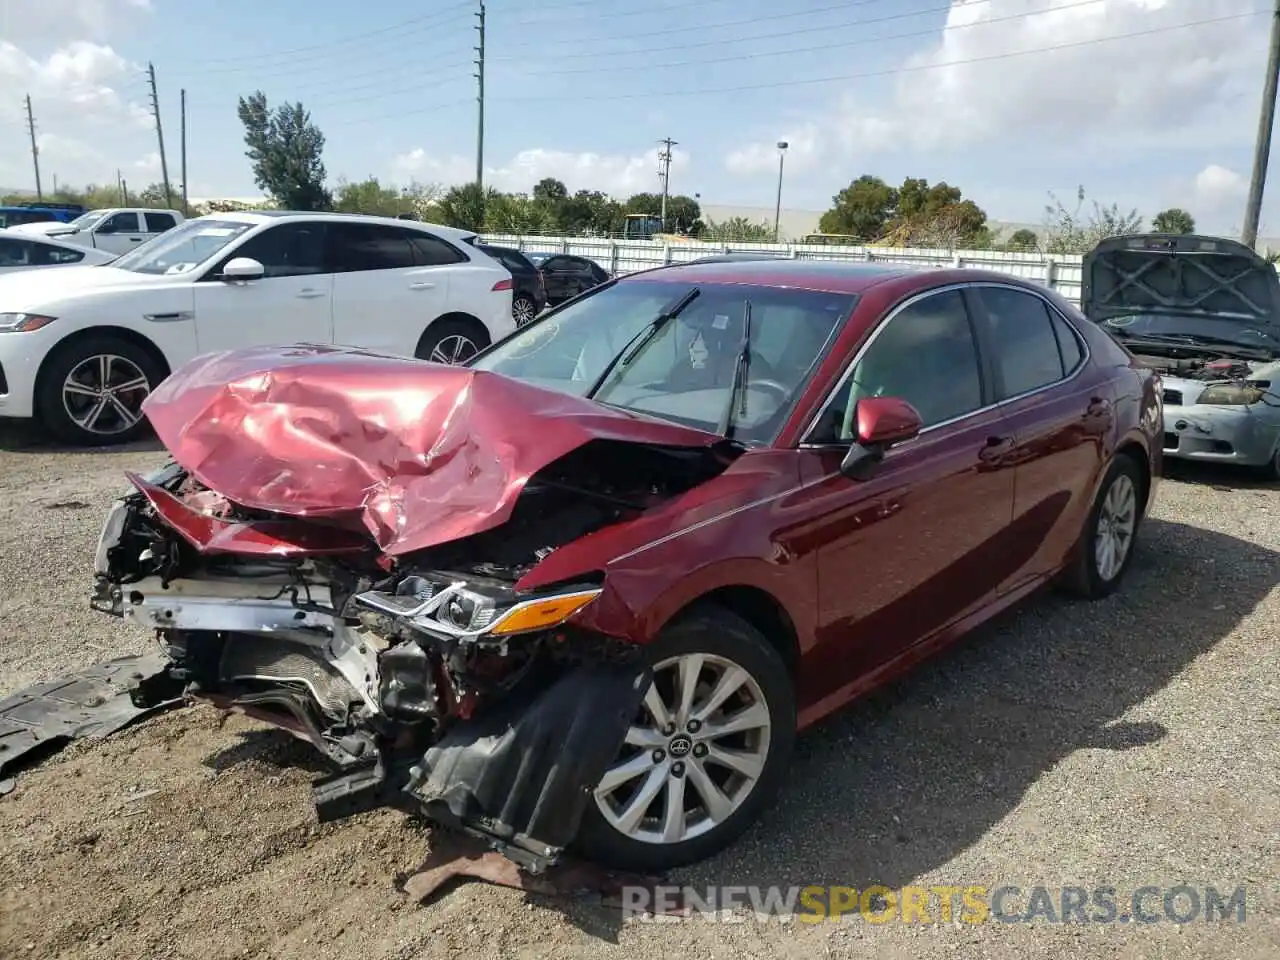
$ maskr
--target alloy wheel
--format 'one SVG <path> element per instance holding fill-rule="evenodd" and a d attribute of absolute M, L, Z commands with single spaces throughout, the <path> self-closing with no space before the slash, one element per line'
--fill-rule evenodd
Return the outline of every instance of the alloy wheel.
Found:
<path fill-rule="evenodd" d="M 518 327 L 524 326 L 533 320 L 536 315 L 536 310 L 535 305 L 532 301 L 525 297 L 519 297 L 513 303 L 512 311 L 515 322 Z"/>
<path fill-rule="evenodd" d="M 131 359 L 113 354 L 100 354 L 85 358 L 70 371 L 62 385 L 62 402 L 67 415 L 76 426 L 90 434 L 105 436 L 120 434 L 134 427 L 142 418 L 142 403 L 150 393 L 151 385 L 145 373 Z"/>
<path fill-rule="evenodd" d="M 452 334 L 441 339 L 430 353 L 429 360 L 440 363 L 455 365 L 466 361 L 478 352 L 478 347 L 469 337 L 459 334 Z"/>
<path fill-rule="evenodd" d="M 1104 498 L 1099 511 L 1095 536 L 1094 558 L 1098 575 L 1105 582 L 1109 582 L 1118 575 L 1124 564 L 1132 544 L 1137 518 L 1137 501 L 1135 485 L 1128 475 L 1119 472 L 1113 481 Z"/>
<path fill-rule="evenodd" d="M 639 715 L 627 733 L 622 751 L 595 789 L 596 803 L 605 820 L 620 833 L 634 840 L 655 844 L 676 844 L 699 836 L 723 823 L 740 808 L 762 775 L 769 754 L 771 738 L 771 714 L 760 685 L 750 673 L 727 658 L 706 654 L 686 654 L 659 661 Z"/>

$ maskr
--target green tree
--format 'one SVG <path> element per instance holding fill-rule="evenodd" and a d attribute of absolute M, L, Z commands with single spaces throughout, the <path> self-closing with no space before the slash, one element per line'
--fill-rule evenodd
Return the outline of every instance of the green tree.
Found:
<path fill-rule="evenodd" d="M 1037 249 L 1039 241 L 1035 232 L 1025 227 L 1014 232 L 1005 243 L 1006 249 L 1013 251 L 1028 251 Z"/>
<path fill-rule="evenodd" d="M 158 209 L 167 209 L 170 205 L 167 199 L 163 183 L 152 183 L 136 192 L 130 192 L 129 206 Z M 180 194 L 174 197 L 174 202 L 180 206 Z"/>
<path fill-rule="evenodd" d="M 1152 230 L 1159 233 L 1182 234 L 1191 234 L 1195 232 L 1195 221 L 1193 216 L 1185 210 L 1180 208 L 1170 208 L 1156 214 L 1152 221 Z"/>
<path fill-rule="evenodd" d="M 239 98 L 237 113 L 245 129 L 246 155 L 250 160 L 257 185 L 285 209 L 308 211 L 332 209 L 332 198 L 325 186 L 326 171 L 322 158 L 325 137 L 311 121 L 309 112 L 300 103 L 284 104 L 270 111 L 265 95 L 258 91 L 248 97 Z"/>
<path fill-rule="evenodd" d="M 448 189 L 438 203 L 440 222 L 447 226 L 479 232 L 484 229 L 486 207 L 488 202 L 496 198 L 498 192 L 490 188 L 483 190 L 474 181 Z"/>
<path fill-rule="evenodd" d="M 356 213 L 392 217 L 409 216 L 419 220 L 430 220 L 435 212 L 439 189 L 433 185 L 425 185 L 414 182 L 405 187 L 384 185 L 376 178 L 371 177 L 363 181 L 355 182 L 339 181 L 334 209 L 339 212 Z"/>
<path fill-rule="evenodd" d="M 1059 254 L 1082 254 L 1092 249 L 1103 239 L 1114 236 L 1123 236 L 1143 232 L 1143 218 L 1135 209 L 1123 213 L 1115 203 L 1105 208 L 1096 201 L 1091 201 L 1092 213 L 1082 213 L 1086 198 L 1085 189 L 1081 186 L 1077 188 L 1076 205 L 1069 211 L 1055 194 L 1050 193 L 1051 203 L 1045 206 L 1045 252 Z"/>
<path fill-rule="evenodd" d="M 511 194 L 491 192 L 485 205 L 483 222 L 485 231 L 490 233 L 523 235 L 554 233 L 556 228 L 555 213 L 545 204 L 535 199 Z"/>
<path fill-rule="evenodd" d="M 569 195 L 564 183 L 554 178 L 544 178 L 533 187 L 532 196 L 534 200 L 549 206 L 553 206 L 567 199 Z"/>
<path fill-rule="evenodd" d="M 580 190 L 563 202 L 559 210 L 558 227 L 564 234 L 574 236 L 578 235 L 605 236 L 620 233 L 622 229 L 624 207 L 601 191 Z"/>
<path fill-rule="evenodd" d="M 820 218 L 819 231 L 823 233 L 850 235 L 866 241 L 876 240 L 881 236 L 898 206 L 898 192 L 879 177 L 862 175 L 833 197 L 832 207 Z"/>
<path fill-rule="evenodd" d="M 740 216 L 717 222 L 709 220 L 702 234 L 703 239 L 722 241 L 744 241 L 765 242 L 772 241 L 774 236 L 773 226 L 765 221 L 754 222 Z"/>
<path fill-rule="evenodd" d="M 693 198 L 683 195 L 668 195 L 666 207 L 665 233 L 683 233 L 693 236 L 700 236 L 705 227 L 701 217 L 700 204 Z M 658 217 L 662 212 L 662 198 L 660 194 L 646 192 L 633 195 L 624 203 L 624 212 L 628 214 L 646 214 Z"/>

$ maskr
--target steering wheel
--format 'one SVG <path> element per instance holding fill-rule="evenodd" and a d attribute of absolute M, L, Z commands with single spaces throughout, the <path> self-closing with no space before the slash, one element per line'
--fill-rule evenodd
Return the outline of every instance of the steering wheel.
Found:
<path fill-rule="evenodd" d="M 761 388 L 766 392 L 775 394 L 779 406 L 784 405 L 790 397 L 791 389 L 777 381 L 768 379 L 752 379 L 747 382 L 746 386 L 748 390 L 755 388 Z"/>

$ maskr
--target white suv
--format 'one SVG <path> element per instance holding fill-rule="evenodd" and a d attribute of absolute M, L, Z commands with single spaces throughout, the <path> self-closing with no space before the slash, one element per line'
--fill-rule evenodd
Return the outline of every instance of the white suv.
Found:
<path fill-rule="evenodd" d="M 140 409 L 144 397 L 173 369 L 200 354 L 249 346 L 331 343 L 456 364 L 514 331 L 511 276 L 505 268 L 464 241 L 471 233 L 423 223 L 350 214 L 269 212 L 213 214 L 190 220 L 106 265 L 22 272 L 0 277 L 0 418 L 39 418 L 56 438 L 78 445 L 100 445 L 134 439 L 145 429 Z"/>

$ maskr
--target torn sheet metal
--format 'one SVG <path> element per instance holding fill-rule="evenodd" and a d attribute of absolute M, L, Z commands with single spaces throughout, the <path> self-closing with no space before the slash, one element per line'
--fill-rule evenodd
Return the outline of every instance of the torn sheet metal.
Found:
<path fill-rule="evenodd" d="M 430 852 L 425 862 L 402 883 L 403 892 L 419 903 L 427 904 L 454 880 L 477 880 L 545 896 L 591 901 L 605 907 L 624 907 L 627 888 L 641 888 L 654 892 L 661 884 L 661 878 L 606 869 L 583 861 L 564 861 L 541 874 L 535 875 L 525 872 L 514 862 L 493 851 L 488 851 L 474 838 L 445 831 L 437 831 L 433 834 Z M 649 896 L 645 901 L 662 904 L 662 915 L 689 916 L 688 906 L 669 896 Z"/>
<path fill-rule="evenodd" d="M 261 347 L 204 355 L 179 368 L 149 395 L 143 410 L 171 455 L 203 484 L 243 507 L 296 517 L 328 518 L 363 526 L 384 552 L 396 557 L 504 524 L 531 474 L 595 439 L 701 449 L 725 442 L 719 435 L 635 414 L 484 371 L 379 355 L 351 348 L 303 345 L 287 347 Z"/>
<path fill-rule="evenodd" d="M 639 662 L 586 664 L 573 669 L 549 687 L 511 694 L 473 718 L 459 723 L 427 751 L 405 790 L 422 803 L 425 814 L 435 821 L 483 836 L 529 871 L 538 872 L 555 863 L 563 849 L 575 838 L 593 788 L 618 752 L 652 679 L 651 671 Z"/>
<path fill-rule="evenodd" d="M 144 716 L 180 703 L 179 696 L 164 697 L 137 705 L 130 693 L 139 685 L 163 676 L 169 660 L 159 653 L 111 660 L 59 679 L 34 685 L 0 701 L 0 774 L 11 775 L 18 770 L 23 759 L 30 761 L 73 740 L 85 738 L 102 739 Z"/>

